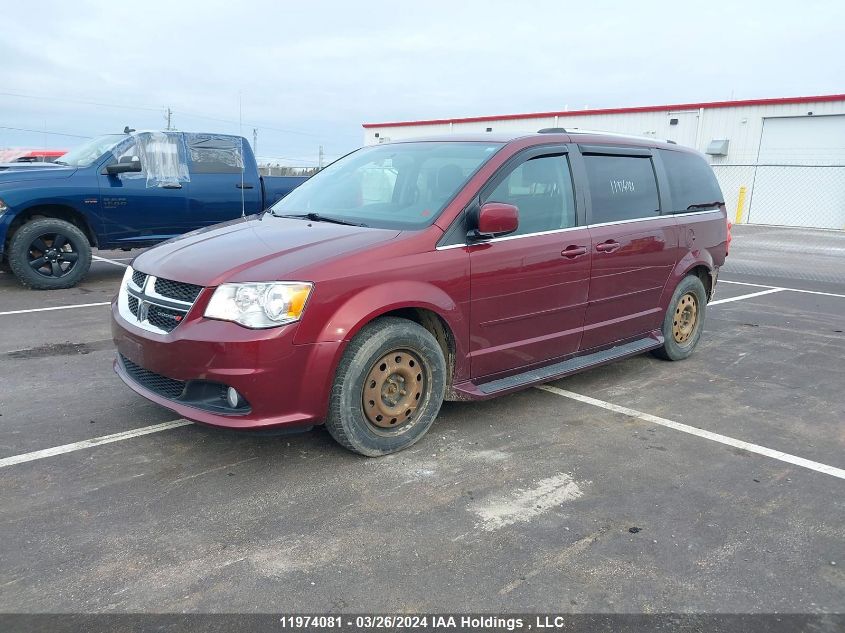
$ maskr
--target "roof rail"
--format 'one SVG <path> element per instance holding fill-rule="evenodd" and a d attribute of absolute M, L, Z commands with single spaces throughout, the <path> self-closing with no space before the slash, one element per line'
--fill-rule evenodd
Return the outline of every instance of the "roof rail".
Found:
<path fill-rule="evenodd" d="M 654 141 L 660 141 L 673 144 L 677 144 L 674 140 L 662 139 L 650 136 L 629 134 L 598 130 L 575 128 L 570 128 L 566 131 L 570 134 L 594 134 L 624 138 Z"/>
<path fill-rule="evenodd" d="M 567 133 L 566 129 L 562 127 L 551 127 L 549 128 L 543 128 L 538 130 L 537 133 L 546 134 L 563 133 Z"/>

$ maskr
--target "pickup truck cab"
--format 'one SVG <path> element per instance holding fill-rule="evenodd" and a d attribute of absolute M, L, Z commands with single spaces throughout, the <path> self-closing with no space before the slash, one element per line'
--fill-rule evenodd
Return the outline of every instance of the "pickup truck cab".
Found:
<path fill-rule="evenodd" d="M 189 419 L 212 425 L 244 429 L 324 424 L 341 445 L 370 457 L 410 447 L 430 428 L 444 399 L 486 399 L 647 351 L 669 360 L 685 359 L 696 347 L 730 238 L 722 193 L 705 158 L 692 150 L 648 139 L 558 131 L 517 137 L 457 136 L 392 143 L 363 148 L 337 161 L 261 215 L 205 229 L 148 250 L 134 260 L 112 305 L 112 333 L 118 352 L 114 370 L 131 389 Z"/>
<path fill-rule="evenodd" d="M 260 177 L 249 142 L 238 136 L 168 131 L 105 135 L 92 139 L 42 168 L 27 166 L 0 171 L 0 263 L 6 263 L 23 284 L 34 289 L 68 288 L 82 280 L 90 265 L 93 246 L 102 249 L 146 247 L 192 230 L 265 210 L 306 179 L 298 177 Z"/>

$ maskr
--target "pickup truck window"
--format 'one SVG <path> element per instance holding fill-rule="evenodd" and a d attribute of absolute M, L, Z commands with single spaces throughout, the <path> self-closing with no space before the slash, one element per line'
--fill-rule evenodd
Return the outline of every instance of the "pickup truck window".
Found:
<path fill-rule="evenodd" d="M 337 161 L 311 178 L 272 207 L 273 214 L 282 215 L 303 215 L 313 213 L 378 228 L 415 229 L 431 224 L 472 175 L 501 148 L 502 144 L 467 142 L 413 142 L 381 145 L 361 149 Z"/>
<path fill-rule="evenodd" d="M 107 152 L 123 141 L 127 140 L 127 136 L 123 134 L 112 134 L 97 137 L 88 141 L 60 157 L 55 162 L 62 165 L 67 165 L 75 167 L 88 167 Z"/>
<path fill-rule="evenodd" d="M 243 169 L 243 152 L 240 138 L 236 137 L 205 134 L 185 134 L 191 163 L 190 171 L 194 173 L 241 173 Z"/>

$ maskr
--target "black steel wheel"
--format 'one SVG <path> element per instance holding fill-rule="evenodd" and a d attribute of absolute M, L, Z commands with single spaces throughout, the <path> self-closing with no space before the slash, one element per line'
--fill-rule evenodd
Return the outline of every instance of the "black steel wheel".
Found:
<path fill-rule="evenodd" d="M 23 285 L 35 289 L 60 289 L 75 286 L 85 275 L 90 267 L 91 259 L 91 249 L 87 238 L 79 228 L 66 221 L 53 218 L 41 218 L 27 223 L 17 230 L 12 238 L 9 250 L 9 263 L 12 271 Z"/>

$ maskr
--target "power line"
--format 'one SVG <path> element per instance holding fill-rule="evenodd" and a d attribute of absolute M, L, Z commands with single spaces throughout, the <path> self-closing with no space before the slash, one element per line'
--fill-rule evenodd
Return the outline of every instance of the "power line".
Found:
<path fill-rule="evenodd" d="M 307 136 L 314 137 L 318 137 L 319 135 L 307 132 L 273 127 L 259 123 L 243 121 L 243 123 L 261 130 L 268 130 L 283 133 Z M 201 115 L 184 111 L 175 111 L 185 116 L 218 122 L 226 123 L 234 125 L 239 125 L 241 122 L 202 115 Z"/>
<path fill-rule="evenodd" d="M 131 106 L 61 97 L 28 94 L 3 91 L 0 96 L 8 96 L 20 98 L 55 101 L 130 110 L 162 112 L 160 107 L 146 106 Z M 296 130 L 284 129 L 258 123 L 244 122 L 249 125 L 261 129 L 284 133 L 314 137 L 318 137 L 318 134 Z M 172 114 L 178 113 L 188 117 L 236 125 L 240 125 L 241 121 L 236 121 L 203 115 L 183 110 L 171 111 Z"/>
<path fill-rule="evenodd" d="M 122 109 L 135 110 L 154 111 L 159 112 L 161 108 L 148 107 L 144 106 L 130 106 L 106 103 L 62 97 L 41 96 L 10 92 L 0 92 L 0 96 L 9 96 L 28 99 L 35 99 L 57 101 L 87 105 L 92 105 Z"/>
<path fill-rule="evenodd" d="M 0 129 L 34 133 L 61 136 L 72 137 L 84 139 L 88 139 L 93 137 L 88 136 L 59 132 L 45 130 L 41 130 L 4 126 L 0 126 Z"/>

